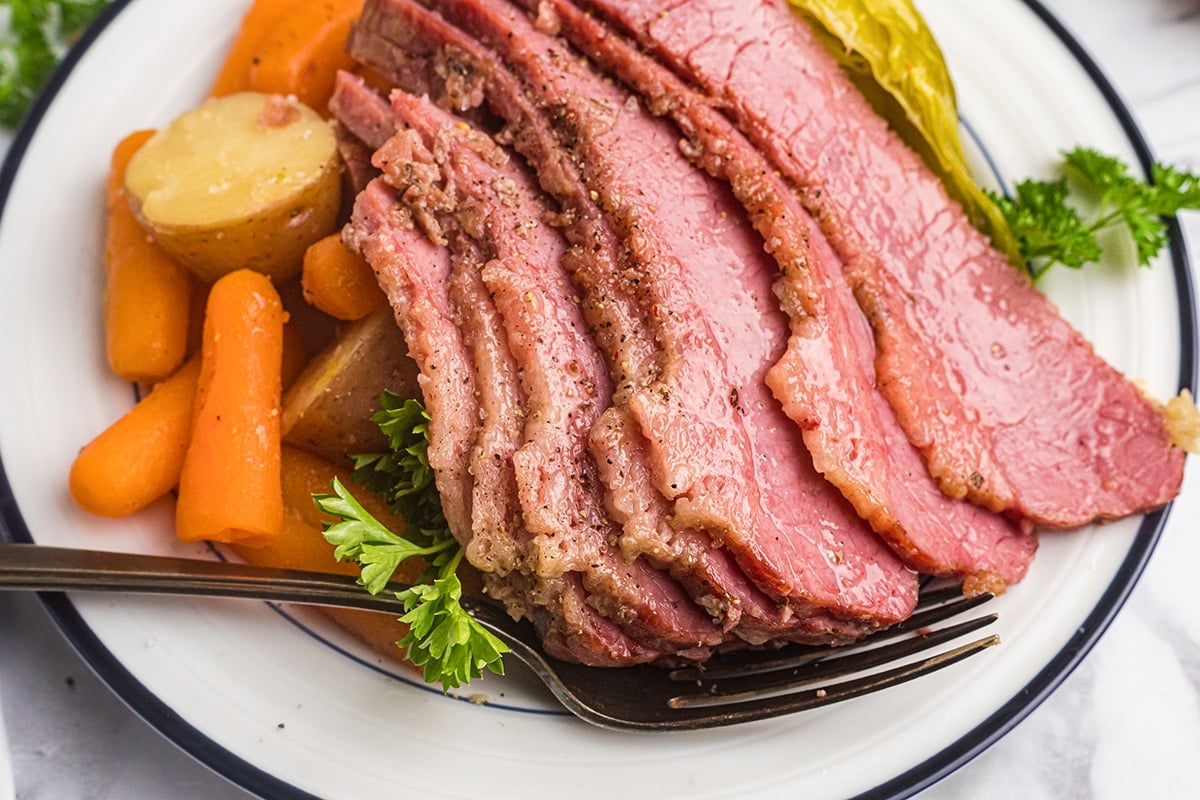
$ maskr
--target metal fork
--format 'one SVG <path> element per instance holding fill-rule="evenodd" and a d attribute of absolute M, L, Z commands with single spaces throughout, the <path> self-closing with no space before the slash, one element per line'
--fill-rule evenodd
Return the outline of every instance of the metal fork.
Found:
<path fill-rule="evenodd" d="M 991 595 L 963 598 L 957 586 L 923 592 L 917 612 L 905 622 L 875 634 L 851 647 L 792 646 L 719 654 L 703 665 L 678 669 L 639 666 L 615 669 L 587 667 L 546 657 L 531 623 L 512 620 L 501 608 L 486 601 L 463 597 L 465 609 L 512 648 L 512 655 L 531 668 L 564 707 L 584 721 L 606 728 L 625 730 L 681 730 L 709 728 L 775 717 L 826 705 L 895 686 L 953 664 L 1000 642 L 995 634 L 912 661 L 912 657 L 993 623 L 997 615 L 987 614 L 935 629 L 931 627 L 978 606 Z M 0 544 L 0 590 L 100 591 L 242 598 L 400 613 L 401 606 L 390 590 L 371 596 L 349 576 L 252 566 L 236 563 L 19 544 Z"/>

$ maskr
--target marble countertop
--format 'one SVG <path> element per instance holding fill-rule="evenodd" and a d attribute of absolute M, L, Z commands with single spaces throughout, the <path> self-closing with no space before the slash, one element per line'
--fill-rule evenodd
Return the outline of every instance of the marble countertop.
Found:
<path fill-rule="evenodd" d="M 918 796 L 925 800 L 1012 798 L 1059 798 L 1200 797 L 1200 773 L 1193 764 L 1200 747 L 1200 595 L 1194 575 L 1200 560 L 1200 477 L 1192 465 L 1159 547 L 1132 596 L 1103 639 L 1053 695 L 1001 741 L 960 770 Z M 73 651 L 34 596 L 0 593 L 0 692 L 16 797 L 25 800 L 48 798 L 246 798 L 247 794 L 192 760 L 124 706 Z M 1102 3 L 1091 0 L 1043 0 L 1092 54 L 1132 110 L 1157 159 L 1200 171 L 1200 0 L 1148 0 Z M 1200 213 L 1183 215 L 1184 236 L 1194 257 L 1200 252 Z M 6 800 L 6 774 L 0 762 L 0 800 Z"/>

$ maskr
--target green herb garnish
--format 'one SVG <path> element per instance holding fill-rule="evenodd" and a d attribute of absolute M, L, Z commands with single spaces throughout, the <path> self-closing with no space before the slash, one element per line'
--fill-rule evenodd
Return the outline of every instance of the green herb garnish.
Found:
<path fill-rule="evenodd" d="M 1128 166 L 1120 160 L 1088 148 L 1077 148 L 1063 153 L 1062 178 L 1050 181 L 1026 180 L 1016 184 L 1012 198 L 991 194 L 1012 231 L 1031 274 L 1036 281 L 1056 264 L 1078 269 L 1099 260 L 1102 254 L 1100 234 L 1115 227 L 1125 227 L 1135 245 L 1138 263 L 1146 267 L 1168 242 L 1165 218 L 1185 209 L 1200 209 L 1200 176 L 1159 163 L 1152 164 L 1149 184 L 1131 175 Z M 1086 214 L 1072 201 L 1081 201 L 1094 209 Z"/>
<path fill-rule="evenodd" d="M 69 46 L 107 4 L 107 0 L 0 0 L 0 8 L 7 8 L 9 16 L 8 30 L 0 37 L 0 126 L 12 128 L 19 123 L 43 85 Z"/>
<path fill-rule="evenodd" d="M 324 537 L 334 546 L 336 559 L 356 561 L 361 567 L 360 582 L 372 595 L 384 590 L 400 565 L 409 558 L 420 557 L 429 565 L 414 586 L 395 595 L 404 603 L 405 614 L 400 620 L 409 625 L 409 633 L 397 643 L 412 663 L 423 668 L 426 682 L 441 681 L 445 690 L 456 688 L 482 675 L 485 669 L 503 675 L 502 655 L 510 649 L 469 615 L 461 605 L 462 587 L 456 573 L 464 553 L 447 526 L 427 457 L 429 417 L 420 403 L 386 392 L 381 399 L 381 410 L 372 417 L 390 439 L 390 453 L 356 456 L 354 478 L 385 498 L 408 524 L 404 537 L 392 532 L 367 511 L 336 478 L 331 484 L 333 493 L 313 496 L 318 508 L 340 520 L 325 526 Z"/>

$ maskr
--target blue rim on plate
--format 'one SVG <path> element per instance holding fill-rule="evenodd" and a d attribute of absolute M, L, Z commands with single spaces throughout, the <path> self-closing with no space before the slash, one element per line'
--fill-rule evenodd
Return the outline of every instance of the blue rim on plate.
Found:
<path fill-rule="evenodd" d="M 905 798 L 935 783 L 985 750 L 1020 722 L 1060 685 L 1101 637 L 1137 583 L 1161 535 L 1170 510 L 1170 505 L 1144 517 L 1130 548 L 1108 588 L 1069 641 L 1021 691 L 955 743 L 899 775 L 858 796 L 862 798 Z M 44 593 L 39 596 L 60 629 L 83 658 L 124 702 L 170 741 L 241 788 L 260 796 L 296 799 L 315 797 L 221 747 L 188 723 L 130 673 L 88 626 L 70 599 L 63 593 Z M 12 142 L 0 172 L 0 211 L 2 215 L 23 156 L 50 104 L 82 56 L 130 1 L 113 0 L 68 54 L 37 99 Z M 1123 100 L 1085 49 L 1038 0 L 1021 0 L 1071 53 L 1103 96 L 1147 174 L 1152 160 L 1148 145 Z M 1172 219 L 1168 222 L 1169 254 L 1176 283 L 1181 345 L 1177 384 L 1195 389 L 1197 320 L 1186 250 L 1178 223 Z M 12 542 L 34 542 L 15 500 L 0 455 L 0 534 Z"/>

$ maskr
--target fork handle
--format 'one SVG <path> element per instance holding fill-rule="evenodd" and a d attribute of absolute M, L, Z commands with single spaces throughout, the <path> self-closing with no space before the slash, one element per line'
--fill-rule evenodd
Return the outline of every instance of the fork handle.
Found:
<path fill-rule="evenodd" d="M 135 554 L 24 544 L 0 544 L 0 590 L 57 591 L 99 591 L 172 595 L 231 597 L 402 613 L 402 603 L 395 598 L 395 592 L 408 588 L 402 584 L 390 584 L 389 590 L 371 596 L 352 576 L 176 557 Z"/>
<path fill-rule="evenodd" d="M 241 598 L 404 614 L 404 608 L 396 593 L 410 587 L 394 582 L 374 596 L 366 591 L 353 576 L 188 558 L 112 552 L 41 545 L 0 543 L 0 590 L 51 591 L 95 591 L 166 595 Z M 533 625 L 526 620 L 514 621 L 498 604 L 463 595 L 459 603 L 477 621 L 508 644 L 512 655 L 532 669 L 565 703 L 573 699 L 563 694 L 542 651 Z"/>

